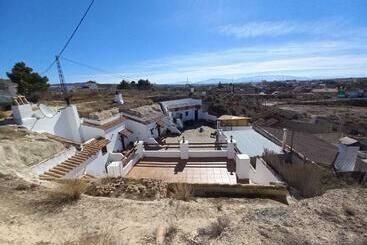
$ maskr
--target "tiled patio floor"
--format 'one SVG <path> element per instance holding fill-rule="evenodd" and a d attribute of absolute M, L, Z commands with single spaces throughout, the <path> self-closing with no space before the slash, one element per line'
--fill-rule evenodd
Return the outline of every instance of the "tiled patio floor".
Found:
<path fill-rule="evenodd" d="M 170 182 L 202 183 L 231 184 L 236 184 L 237 182 L 235 173 L 229 171 L 234 168 L 231 164 L 227 165 L 227 159 L 215 159 L 216 161 L 212 159 L 196 158 L 198 159 L 189 159 L 188 161 L 184 161 L 177 159 L 143 159 L 132 168 L 127 177 L 134 178 L 145 178 L 158 179 Z"/>

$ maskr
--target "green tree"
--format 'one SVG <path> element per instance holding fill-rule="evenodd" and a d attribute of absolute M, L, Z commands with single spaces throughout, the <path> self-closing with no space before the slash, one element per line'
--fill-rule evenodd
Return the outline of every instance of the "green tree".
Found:
<path fill-rule="evenodd" d="M 136 86 L 137 86 L 135 81 L 131 81 L 130 86 L 132 88 L 136 88 Z"/>
<path fill-rule="evenodd" d="M 7 72 L 7 75 L 12 82 L 18 84 L 18 94 L 21 94 L 27 97 L 30 101 L 36 102 L 41 94 L 47 91 L 49 86 L 48 81 L 49 81 L 47 77 L 41 77 L 38 73 L 34 72 L 32 68 L 28 67 L 24 62 L 19 62 L 14 65 L 11 72 Z"/>
<path fill-rule="evenodd" d="M 117 87 L 119 89 L 129 89 L 130 87 L 130 83 L 128 81 L 124 80 L 123 79 Z"/>
<path fill-rule="evenodd" d="M 152 87 L 152 85 L 148 79 L 144 80 L 145 79 L 139 79 L 137 84 L 137 88 L 140 89 L 148 89 Z"/>

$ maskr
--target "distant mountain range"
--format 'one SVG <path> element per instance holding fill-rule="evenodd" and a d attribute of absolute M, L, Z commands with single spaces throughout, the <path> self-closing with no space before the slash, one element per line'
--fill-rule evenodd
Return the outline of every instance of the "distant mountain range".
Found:
<path fill-rule="evenodd" d="M 231 79 L 217 78 L 200 81 L 191 83 L 192 85 L 217 84 L 220 82 L 223 83 L 235 83 L 260 82 L 264 80 L 269 81 L 274 81 L 295 80 L 307 80 L 310 78 L 294 76 L 286 75 L 260 75 L 258 76 L 252 76 L 244 77 L 236 79 Z"/>

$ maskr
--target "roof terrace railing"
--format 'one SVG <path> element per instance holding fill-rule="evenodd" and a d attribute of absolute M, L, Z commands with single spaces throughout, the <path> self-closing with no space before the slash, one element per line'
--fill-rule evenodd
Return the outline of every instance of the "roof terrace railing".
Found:
<path fill-rule="evenodd" d="M 203 142 L 190 142 L 189 144 L 189 148 L 194 149 L 215 149 L 219 150 L 227 148 L 227 143 L 223 143 L 207 142 L 209 143 Z M 162 144 L 152 143 L 144 143 L 144 146 L 145 150 L 159 150 L 166 149 L 164 150 L 173 149 L 179 149 L 180 147 L 180 143 L 166 143 Z"/>

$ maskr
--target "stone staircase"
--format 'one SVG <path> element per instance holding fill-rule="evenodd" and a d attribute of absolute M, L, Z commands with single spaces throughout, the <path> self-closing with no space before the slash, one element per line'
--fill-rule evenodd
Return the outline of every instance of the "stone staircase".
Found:
<path fill-rule="evenodd" d="M 49 181 L 61 179 L 63 178 L 70 172 L 98 153 L 101 149 L 109 143 L 109 139 L 101 138 L 99 139 L 95 139 L 89 142 L 82 147 L 82 150 L 75 155 L 71 157 L 40 175 L 39 176 L 39 180 L 45 180 Z M 83 175 L 87 178 L 95 178 L 94 176 L 90 175 Z"/>

